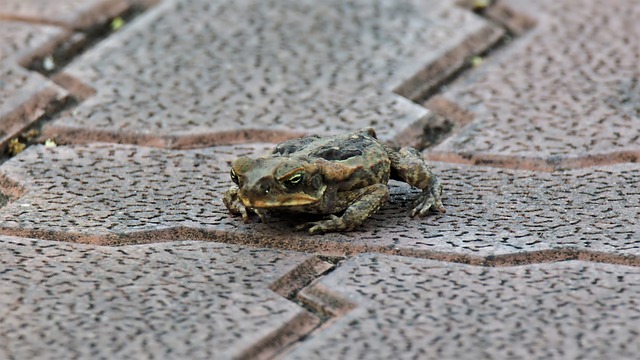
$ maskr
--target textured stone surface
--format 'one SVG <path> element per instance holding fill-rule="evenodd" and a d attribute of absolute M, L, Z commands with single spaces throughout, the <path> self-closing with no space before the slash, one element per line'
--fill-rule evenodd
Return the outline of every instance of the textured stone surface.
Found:
<path fill-rule="evenodd" d="M 0 273 L 0 357 L 21 359 L 70 358 L 127 358 L 200 359 L 265 356 L 311 329 L 318 321 L 311 314 L 268 289 L 271 284 L 309 259 L 309 255 L 262 249 L 245 249 L 234 246 L 197 242 L 186 242 L 147 246 L 128 246 L 117 248 L 104 248 L 7 237 L 0 237 L 2 264 Z"/>
<path fill-rule="evenodd" d="M 69 85 L 79 81 L 96 90 L 96 94 L 88 98 L 69 116 L 55 122 L 47 133 L 61 142 L 104 140 L 164 146 L 192 147 L 200 143 L 235 143 L 251 140 L 274 141 L 304 133 L 336 133 L 372 125 L 376 127 L 383 138 L 390 139 L 429 114 L 427 110 L 394 93 L 393 89 L 411 80 L 416 84 L 401 91 L 408 94 L 433 79 L 422 79 L 427 73 L 439 78 L 454 70 L 469 53 L 482 50 L 501 35 L 502 31 L 451 1 L 302 1 L 238 1 L 178 0 L 161 3 L 72 63 L 59 78 Z M 456 57 L 436 66 L 436 62 L 455 49 Z"/>
<path fill-rule="evenodd" d="M 502 0 L 484 13 L 505 25 L 519 37 L 490 52 L 483 63 L 449 84 L 448 76 L 504 33 L 451 0 L 304 1 L 286 0 L 164 0 L 76 59 L 53 79 L 77 97 L 80 105 L 69 109 L 49 127 L 43 138 L 58 134 L 58 143 L 106 140 L 156 146 L 101 144 L 29 148 L 0 167 L 0 359 L 97 358 L 335 358 L 558 358 L 635 359 L 640 351 L 640 207 L 638 150 L 640 41 L 636 38 L 640 6 L 631 0 L 600 1 Z M 425 156 L 448 161 L 431 164 L 444 182 L 447 213 L 414 220 L 408 216 L 416 190 L 392 181 L 390 202 L 354 232 L 313 236 L 292 230 L 305 216 L 271 216 L 268 225 L 229 216 L 220 196 L 231 184 L 228 163 L 241 155 L 259 156 L 273 146 L 253 141 L 271 142 L 303 132 L 336 133 L 372 124 L 383 138 L 406 143 L 436 144 L 450 131 L 456 135 Z M 62 53 L 93 42 L 90 29 L 127 4 L 153 5 L 156 0 L 70 1 L 0 0 L 0 145 L 67 98 L 66 92 L 27 68 L 43 68 L 29 63 L 63 43 Z M 442 118 L 409 100 L 422 99 L 443 84 L 442 93 L 425 103 Z M 549 172 L 481 167 L 480 163 L 529 169 L 583 168 Z M 156 147 L 194 148 L 212 144 L 244 142 L 250 144 L 172 151 Z M 475 267 L 463 264 L 524 265 L 511 267 Z M 352 257 L 341 262 L 324 254 Z M 71 28 L 83 28 L 70 38 Z"/>
<path fill-rule="evenodd" d="M 633 0 L 615 0 L 602 7 L 602 1 L 592 0 L 587 1 L 575 0 L 563 1 L 545 0 L 532 3 L 516 0 L 501 1 L 536 20 L 537 24 L 531 31 L 510 44 L 483 64 L 449 86 L 442 96 L 473 115 L 475 121 L 458 134 L 445 141 L 429 155 L 432 159 L 495 164 L 502 166 L 545 169 L 582 166 L 639 160 L 640 156 L 640 39 L 636 34 L 637 20 L 640 16 L 640 2 Z"/>
<path fill-rule="evenodd" d="M 221 193 L 231 185 L 228 162 L 240 155 L 264 154 L 270 146 L 228 146 L 196 150 L 174 151 L 132 146 L 102 144 L 98 145 L 53 148 L 33 147 L 2 165 L 3 191 L 19 198 L 0 210 L 0 232 L 14 235 L 104 244 L 165 241 L 177 238 L 228 241 L 334 254 L 368 251 L 397 252 L 408 255 L 431 256 L 433 251 L 449 253 L 452 259 L 469 255 L 481 256 L 515 254 L 524 252 L 568 248 L 622 255 L 640 256 L 640 195 L 636 187 L 640 182 L 640 165 L 632 164 L 550 173 L 539 173 L 453 164 L 433 163 L 436 174 L 442 178 L 445 190 L 444 201 L 448 213 L 414 220 L 408 214 L 417 192 L 402 183 L 392 182 L 390 202 L 355 231 L 342 234 L 309 235 L 292 229 L 301 219 L 274 215 L 268 224 L 261 224 L 255 216 L 252 223 L 244 224 L 239 217 L 231 217 L 221 201 Z"/>
<path fill-rule="evenodd" d="M 37 73 L 30 72 L 16 65 L 10 64 L 4 64 L 0 69 L 0 148 L 4 147 L 9 139 L 14 137 L 40 117 L 49 109 L 59 105 L 66 99 L 68 93 Z"/>
<path fill-rule="evenodd" d="M 415 359 L 543 358 L 634 359 L 640 351 L 640 345 L 636 340 L 640 333 L 640 272 L 638 268 L 572 261 L 568 262 L 507 268 L 487 268 L 408 258 L 367 254 L 354 257 L 300 295 L 315 299 L 322 293 L 337 303 L 352 302 L 355 308 L 286 355 L 286 359 L 336 358 L 353 359 Z M 331 309 L 334 304 L 317 304 Z"/>
<path fill-rule="evenodd" d="M 5 146 L 8 139 L 15 136 L 23 129 L 28 126 L 50 108 L 62 102 L 67 96 L 66 92 L 38 73 L 30 72 L 17 64 L 27 65 L 36 54 L 40 54 L 53 47 L 57 43 L 61 41 L 68 35 L 64 30 L 50 26 L 45 26 L 0 20 L 0 149 Z"/>
<path fill-rule="evenodd" d="M 0 19 L 9 19 L 33 22 L 46 23 L 54 24 L 65 27 L 78 28 L 85 28 L 92 25 L 98 24 L 120 13 L 126 9 L 129 1 L 125 0 L 60 0 L 56 1 L 44 0 L 3 0 L 0 6 Z"/>
<path fill-rule="evenodd" d="M 7 21 L 0 19 L 0 63 L 5 63 L 8 59 L 14 62 L 21 61 L 25 66 L 29 59 L 31 54 L 43 48 L 51 49 L 60 40 L 67 36 L 67 32 L 60 28 L 53 26 L 31 24 L 14 21 Z"/>
<path fill-rule="evenodd" d="M 119 235 L 188 227 L 216 230 L 222 227 L 232 228 L 237 221 L 228 216 L 219 195 L 231 185 L 228 175 L 229 168 L 227 163 L 241 153 L 252 154 L 259 151 L 250 146 L 225 147 L 190 151 L 171 151 L 142 147 L 101 144 L 85 146 L 46 148 L 42 146 L 32 147 L 2 165 L 10 184 L 21 185 L 22 190 L 8 184 L 5 193 L 16 194 L 27 191 L 21 198 L 4 208 L 5 229 L 12 228 L 18 231 L 33 230 L 32 236 L 38 233 L 80 234 L 88 242 L 94 238 L 107 237 L 111 241 L 117 241 Z M 180 234 L 170 233 L 157 238 L 153 235 L 140 240 L 155 241 L 160 239 L 171 240 Z"/>

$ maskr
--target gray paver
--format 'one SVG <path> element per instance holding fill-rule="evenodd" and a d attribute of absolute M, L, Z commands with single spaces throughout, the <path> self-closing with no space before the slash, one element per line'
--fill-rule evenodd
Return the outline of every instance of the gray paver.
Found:
<path fill-rule="evenodd" d="M 640 15 L 640 3 L 633 0 L 614 0 L 603 7 L 601 1 L 561 1 L 545 0 L 527 4 L 523 1 L 501 1 L 538 21 L 533 29 L 490 58 L 482 65 L 449 86 L 442 96 L 475 116 L 475 120 L 462 131 L 435 148 L 428 156 L 435 160 L 486 163 L 512 167 L 548 169 L 613 163 L 640 159 L 640 78 L 640 38 L 636 36 L 637 20 Z"/>
<path fill-rule="evenodd" d="M 286 358 L 554 358 L 635 359 L 640 351 L 640 270 L 620 263 L 640 265 L 640 164 L 592 166 L 638 160 L 639 41 L 635 38 L 639 6 L 632 0 L 597 1 L 503 0 L 487 12 L 492 17 L 512 16 L 507 25 L 521 36 L 427 103 L 451 118 L 433 122 L 432 113 L 398 95 L 416 99 L 461 65 L 467 55 L 481 51 L 503 34 L 501 30 L 456 5 L 456 0 L 257 1 L 160 0 L 161 4 L 80 57 L 55 79 L 83 102 L 70 116 L 59 120 L 45 134 L 70 142 L 113 141 L 182 148 L 222 143 L 272 142 L 304 132 L 335 133 L 372 124 L 385 139 L 412 144 L 423 135 L 424 145 L 439 138 L 418 130 L 467 127 L 426 157 L 468 164 L 433 163 L 436 173 L 444 180 L 446 215 L 409 219 L 410 202 L 417 192 L 393 181 L 391 201 L 355 232 L 314 236 L 292 231 L 299 218 L 273 216 L 270 224 L 246 223 L 228 214 L 219 197 L 230 184 L 228 162 L 240 155 L 259 155 L 272 146 L 260 143 L 182 151 L 109 144 L 31 148 L 0 166 L 0 309 L 0 358 L 261 358 L 279 354 Z M 156 0 L 2 0 L 0 7 L 0 128 L 5 141 L 68 95 L 42 76 L 21 68 L 68 36 L 63 28 L 88 26 L 101 22 L 122 4 L 153 4 Z M 334 266 L 320 256 L 265 248 L 295 249 L 322 254 L 355 256 L 298 294 L 299 289 Z M 504 268 L 473 267 L 454 262 L 501 264 L 549 262 L 572 257 L 619 265 L 571 261 Z M 496 166 L 541 169 L 590 167 L 551 173 L 469 166 L 486 162 Z M 326 323 L 303 309 L 298 300 L 330 315 Z M 10 237 L 6 234 L 60 240 L 56 242 Z M 450 263 L 419 259 L 410 256 L 447 259 Z M 300 339 L 288 354 L 277 352 Z M 396 253 L 402 257 L 360 252 Z"/>
<path fill-rule="evenodd" d="M 0 68 L 0 144 L 4 145 L 10 138 L 14 137 L 44 114 L 47 110 L 60 104 L 67 98 L 67 92 L 54 84 L 40 74 L 30 72 L 16 65 L 4 64 Z"/>
<path fill-rule="evenodd" d="M 640 333 L 640 272 L 638 268 L 576 261 L 505 268 L 487 268 L 417 259 L 367 254 L 354 257 L 300 295 L 304 298 L 308 291 L 320 293 L 341 303 L 346 301 L 355 304 L 355 308 L 304 342 L 283 358 L 290 359 L 417 359 L 546 358 L 614 359 L 636 359 L 640 346 L 636 340 Z M 318 304 L 329 307 L 333 304 Z"/>
<path fill-rule="evenodd" d="M 622 164 L 612 166 L 552 173 L 540 173 L 454 164 L 434 163 L 434 169 L 444 182 L 446 214 L 420 219 L 409 218 L 410 204 L 418 193 L 403 183 L 392 182 L 390 202 L 355 231 L 342 234 L 309 235 L 292 229 L 301 220 L 274 215 L 267 224 L 260 224 L 256 216 L 249 225 L 228 213 L 221 200 L 221 195 L 231 184 L 228 162 L 239 156 L 265 153 L 270 145 L 241 145 L 193 150 L 174 151 L 125 145 L 98 144 L 52 148 L 32 147 L 4 164 L 0 168 L 6 193 L 21 196 L 0 210 L 0 231 L 12 235 L 104 244 L 165 241 L 178 237 L 225 241 L 335 254 L 369 251 L 396 252 L 408 255 L 424 256 L 436 252 L 449 253 L 452 260 L 462 255 L 479 256 L 518 254 L 523 252 L 567 248 L 621 255 L 640 256 L 639 234 L 640 200 L 637 185 L 640 181 L 640 165 Z"/>
<path fill-rule="evenodd" d="M 67 96 L 67 92 L 50 81 L 40 74 L 28 71 L 17 64 L 27 65 L 33 56 L 42 53 L 67 37 L 68 33 L 62 29 L 55 27 L 0 20 L 0 148 L 4 146 L 9 138 L 14 137 L 53 106 L 60 104 Z"/>
<path fill-rule="evenodd" d="M 455 1 L 302 1 L 233 1 L 177 0 L 163 2 L 135 20 L 124 30 L 110 37 L 72 63 L 60 76 L 66 83 L 81 82 L 96 90 L 96 94 L 85 100 L 72 114 L 53 123 L 46 133 L 62 142 L 75 142 L 101 140 L 182 147 L 202 143 L 236 143 L 250 140 L 273 141 L 305 133 L 335 133 L 374 125 L 383 138 L 391 139 L 430 114 L 427 110 L 396 94 L 393 90 L 451 51 L 462 48 L 457 57 L 463 58 L 474 48 L 481 50 L 499 37 L 502 31 L 474 14 L 455 5 Z M 437 75 L 442 75 L 454 70 L 444 67 Z M 465 43 L 473 38 L 473 47 Z M 474 36 L 487 33 L 483 39 Z"/>
<path fill-rule="evenodd" d="M 126 0 L 60 0 L 56 1 L 42 0 L 3 0 L 0 6 L 0 19 L 11 19 L 32 22 L 48 23 L 71 28 L 85 28 L 105 21 L 111 17 L 115 16 L 126 10 L 130 1 Z"/>
<path fill-rule="evenodd" d="M 261 249 L 244 249 L 236 246 L 197 242 L 185 242 L 148 246 L 131 246 L 107 248 L 6 237 L 0 237 L 2 264 L 0 271 L 0 357 L 9 359 L 64 358 L 157 358 L 224 359 L 246 356 L 266 356 L 308 331 L 319 322 L 314 316 L 268 289 L 270 285 L 305 262 L 311 256 L 304 254 Z"/>
<path fill-rule="evenodd" d="M 67 31 L 58 27 L 38 24 L 31 24 L 14 21 L 7 21 L 0 19 L 0 64 L 10 60 L 13 62 L 20 62 L 24 65 L 29 62 L 30 55 L 43 48 L 52 49 L 54 45 L 62 40 L 69 35 Z"/>

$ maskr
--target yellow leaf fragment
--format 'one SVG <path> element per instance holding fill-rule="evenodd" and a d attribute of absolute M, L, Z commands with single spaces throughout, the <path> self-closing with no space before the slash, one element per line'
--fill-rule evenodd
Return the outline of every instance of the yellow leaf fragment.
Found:
<path fill-rule="evenodd" d="M 18 154 L 23 151 L 26 147 L 26 145 L 22 143 L 16 138 L 10 140 L 7 149 L 10 155 L 14 156 Z"/>
<path fill-rule="evenodd" d="M 121 17 L 117 16 L 119 17 L 115 17 L 111 22 L 111 27 L 112 31 L 116 31 L 123 27 L 125 23 L 125 20 Z"/>
<path fill-rule="evenodd" d="M 54 140 L 50 139 L 46 139 L 44 143 L 44 146 L 48 148 L 53 148 L 57 146 L 56 142 Z"/>

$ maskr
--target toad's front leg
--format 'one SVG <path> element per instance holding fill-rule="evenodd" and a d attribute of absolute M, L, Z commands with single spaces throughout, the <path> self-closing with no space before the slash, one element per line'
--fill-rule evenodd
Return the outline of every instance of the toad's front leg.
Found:
<path fill-rule="evenodd" d="M 330 215 L 330 219 L 305 224 L 301 227 L 311 226 L 308 231 L 311 234 L 315 234 L 329 232 L 348 231 L 352 230 L 361 224 L 384 204 L 388 201 L 389 195 L 389 191 L 386 184 L 375 184 L 364 188 L 340 193 L 342 200 L 352 204 L 347 207 L 342 216 Z"/>
<path fill-rule="evenodd" d="M 410 147 L 406 147 L 397 152 L 391 149 L 386 149 L 391 161 L 392 173 L 394 179 L 404 181 L 410 185 L 419 188 L 422 192 L 416 201 L 416 205 L 412 211 L 411 216 L 419 215 L 424 216 L 434 210 L 442 213 L 446 212 L 441 200 L 442 186 L 438 177 L 429 168 L 416 150 Z"/>
<path fill-rule="evenodd" d="M 238 194 L 239 189 L 237 186 L 233 186 L 224 192 L 223 197 L 223 202 L 229 211 L 231 213 L 235 215 L 241 215 L 244 223 L 249 223 L 249 218 L 247 209 L 238 197 L 237 192 Z"/>
<path fill-rule="evenodd" d="M 248 223 L 250 221 L 249 216 L 249 211 L 256 213 L 260 218 L 263 223 L 267 222 L 266 216 L 267 212 L 266 210 L 247 208 L 238 197 L 238 193 L 239 189 L 237 186 L 231 186 L 223 195 L 223 202 L 227 208 L 232 214 L 237 215 L 241 215 L 244 223 Z"/>

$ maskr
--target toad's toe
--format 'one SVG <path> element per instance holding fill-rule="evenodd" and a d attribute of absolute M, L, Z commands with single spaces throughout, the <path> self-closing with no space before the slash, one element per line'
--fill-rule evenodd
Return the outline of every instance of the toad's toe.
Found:
<path fill-rule="evenodd" d="M 429 191 L 425 191 L 418 197 L 416 205 L 412 211 L 410 216 L 414 217 L 417 215 L 421 217 L 425 216 L 429 213 L 435 211 L 442 213 L 446 212 L 441 200 L 439 192 Z"/>

